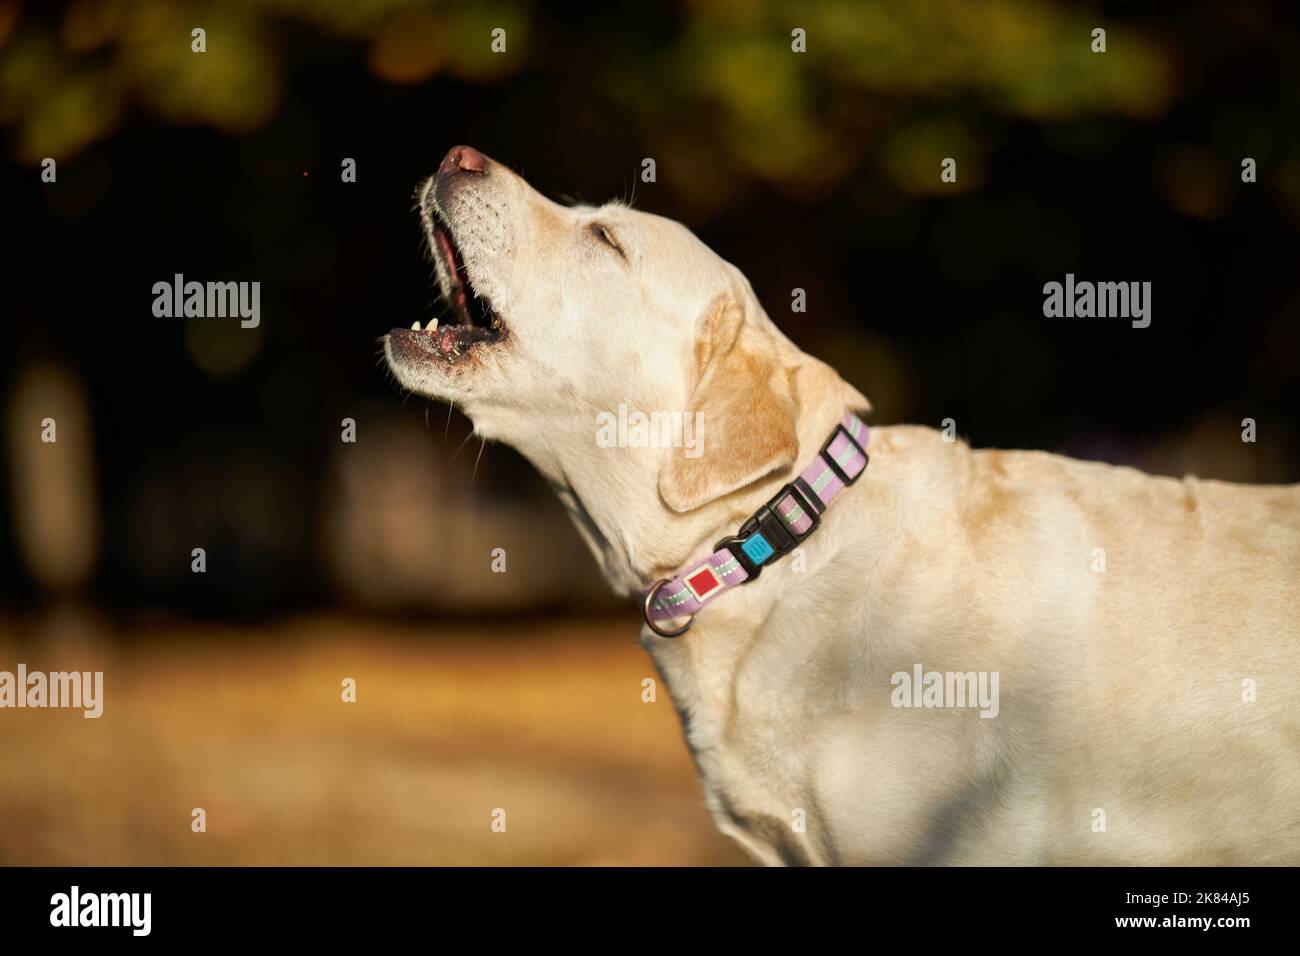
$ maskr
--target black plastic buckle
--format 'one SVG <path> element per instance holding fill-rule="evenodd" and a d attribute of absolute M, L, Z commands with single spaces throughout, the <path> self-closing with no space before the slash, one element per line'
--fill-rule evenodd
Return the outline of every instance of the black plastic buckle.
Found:
<path fill-rule="evenodd" d="M 834 474 L 847 486 L 852 484 L 865 473 L 869 457 L 866 451 L 853 437 L 844 425 L 840 424 L 823 446 L 819 454 Z M 830 446 L 842 432 L 850 444 L 854 446 L 864 459 L 863 469 L 855 476 L 851 478 L 840 467 L 829 450 Z"/>
<path fill-rule="evenodd" d="M 789 483 L 782 487 L 779 492 L 743 524 L 736 535 L 726 537 L 715 544 L 714 550 L 729 549 L 748 574 L 747 583 L 757 578 L 766 565 L 787 554 L 810 535 L 820 523 L 819 511 L 795 483 Z M 793 531 L 775 509 L 775 504 L 789 496 L 793 496 L 794 500 L 811 520 L 809 527 L 801 534 Z M 760 564 L 755 564 L 740 546 L 757 532 L 761 532 L 774 552 Z"/>

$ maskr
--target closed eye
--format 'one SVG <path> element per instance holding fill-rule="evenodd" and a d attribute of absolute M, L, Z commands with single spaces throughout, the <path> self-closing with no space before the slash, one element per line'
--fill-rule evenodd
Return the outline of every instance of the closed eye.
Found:
<path fill-rule="evenodd" d="M 625 261 L 627 257 L 626 253 L 611 230 L 604 223 L 592 222 L 589 227 L 591 231 L 596 237 L 619 253 L 619 254 Z"/>

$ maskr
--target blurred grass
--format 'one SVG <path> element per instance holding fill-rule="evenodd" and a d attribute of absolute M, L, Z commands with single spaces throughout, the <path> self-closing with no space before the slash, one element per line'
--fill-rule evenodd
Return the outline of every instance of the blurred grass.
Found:
<path fill-rule="evenodd" d="M 13 641 L 14 627 L 0 628 L 0 669 L 103 669 L 105 713 L 98 721 L 62 710 L 0 710 L 0 863 L 26 865 L 601 865 L 743 864 L 745 857 L 716 832 L 705 809 L 671 703 L 662 685 L 656 703 L 641 703 L 641 681 L 656 675 L 637 644 L 633 618 L 494 625 L 493 629 L 388 623 L 330 615 L 291 620 L 253 633 L 225 628 L 154 625 L 136 629 L 130 641 Z M 342 678 L 357 679 L 357 703 L 340 701 Z M 207 810 L 207 833 L 191 833 L 191 809 Z M 491 832 L 492 811 L 506 809 L 506 833 Z"/>

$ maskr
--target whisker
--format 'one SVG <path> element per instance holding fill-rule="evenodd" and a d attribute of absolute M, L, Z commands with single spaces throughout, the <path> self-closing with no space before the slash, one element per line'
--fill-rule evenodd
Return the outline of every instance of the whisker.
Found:
<path fill-rule="evenodd" d="M 471 431 L 456 449 L 448 463 L 449 465 L 455 461 L 461 451 L 469 441 L 471 438 L 475 437 L 473 431 Z"/>
<path fill-rule="evenodd" d="M 486 439 L 482 439 L 480 447 L 480 450 L 476 459 L 471 478 L 471 486 L 474 483 L 481 458 L 486 447 Z"/>

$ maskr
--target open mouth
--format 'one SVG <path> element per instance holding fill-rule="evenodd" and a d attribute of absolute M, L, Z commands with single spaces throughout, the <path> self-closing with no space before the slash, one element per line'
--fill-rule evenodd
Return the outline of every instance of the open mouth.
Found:
<path fill-rule="evenodd" d="M 478 292 L 470 279 L 461 253 L 455 242 L 450 229 L 433 210 L 427 219 L 440 290 L 450 309 L 450 315 L 442 320 L 435 319 L 422 329 L 418 321 L 411 326 L 411 331 L 429 336 L 427 343 L 444 358 L 453 359 L 468 352 L 476 346 L 500 342 L 506 335 L 506 327 L 501 318 L 494 310 L 490 299 Z"/>

